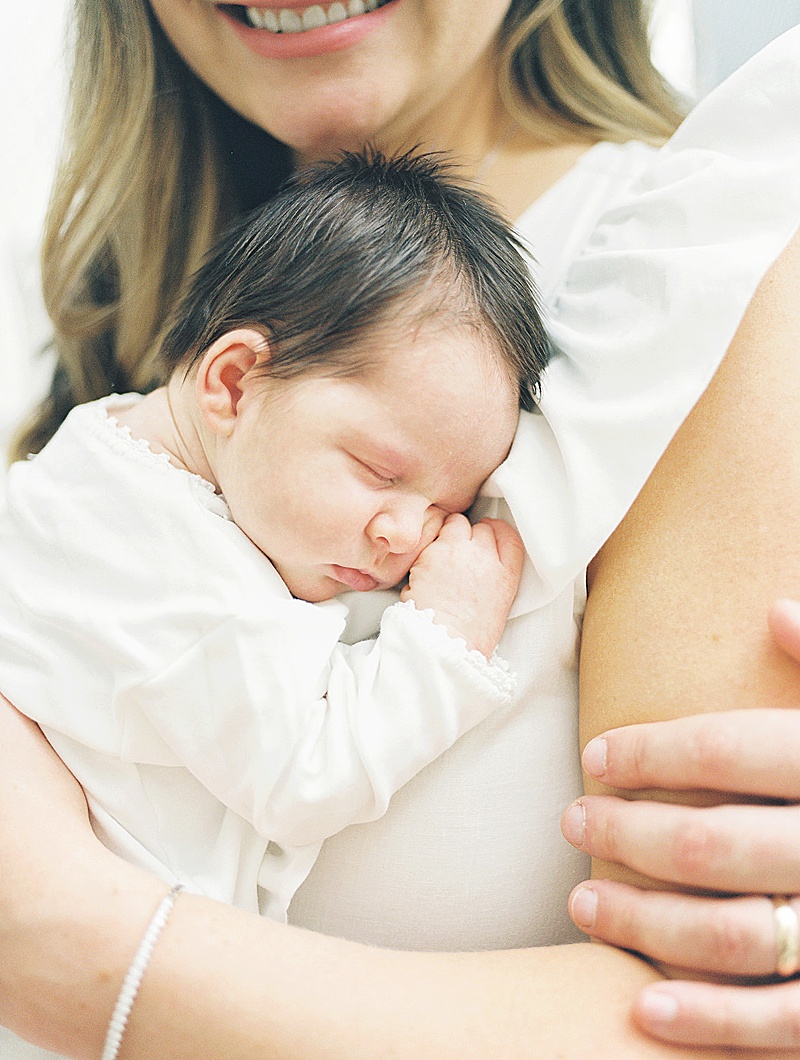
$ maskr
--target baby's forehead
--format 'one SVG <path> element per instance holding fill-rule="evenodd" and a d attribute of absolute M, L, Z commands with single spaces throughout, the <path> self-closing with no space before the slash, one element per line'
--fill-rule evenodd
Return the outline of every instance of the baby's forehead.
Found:
<path fill-rule="evenodd" d="M 451 363 L 445 354 L 443 364 L 433 357 L 433 363 L 413 366 L 409 373 L 399 367 L 397 371 L 388 373 L 389 383 L 383 393 L 384 400 L 373 423 L 385 449 L 403 452 L 408 447 L 431 466 L 455 475 L 483 470 L 487 474 L 504 459 L 515 432 L 519 413 L 517 389 L 500 371 L 486 371 L 482 363 L 469 365 L 463 360 Z"/>
<path fill-rule="evenodd" d="M 462 373 L 466 367 L 483 370 L 495 378 L 510 377 L 515 374 L 505 349 L 492 326 L 477 314 L 454 311 L 419 312 L 403 311 L 365 332 L 354 351 L 359 354 L 366 371 L 377 375 L 388 366 L 396 367 L 404 363 L 416 366 L 435 363 L 437 378 L 444 379 Z"/>

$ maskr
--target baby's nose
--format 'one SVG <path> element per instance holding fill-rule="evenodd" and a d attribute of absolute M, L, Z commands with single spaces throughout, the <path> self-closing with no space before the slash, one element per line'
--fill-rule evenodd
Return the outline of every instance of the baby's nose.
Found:
<path fill-rule="evenodd" d="M 369 528 L 370 535 L 375 542 L 383 544 L 389 553 L 402 554 L 414 552 L 432 541 L 443 523 L 443 515 L 439 515 L 439 509 L 414 499 L 410 499 L 392 506 L 374 516 Z"/>

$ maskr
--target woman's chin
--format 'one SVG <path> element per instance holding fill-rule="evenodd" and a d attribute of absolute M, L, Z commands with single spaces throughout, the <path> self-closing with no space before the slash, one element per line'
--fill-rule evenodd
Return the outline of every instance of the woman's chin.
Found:
<path fill-rule="evenodd" d="M 371 103 L 362 108 L 341 106 L 321 108 L 312 113 L 299 114 L 294 121 L 282 123 L 282 130 L 270 130 L 272 134 L 291 148 L 299 162 L 303 164 L 333 157 L 343 151 L 358 151 L 368 144 L 388 149 L 384 132 L 384 125 L 377 116 L 383 108 Z"/>

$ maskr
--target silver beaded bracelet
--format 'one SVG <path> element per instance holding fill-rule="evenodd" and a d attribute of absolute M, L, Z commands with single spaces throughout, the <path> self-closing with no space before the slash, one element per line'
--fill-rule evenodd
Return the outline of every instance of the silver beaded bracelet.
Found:
<path fill-rule="evenodd" d="M 157 941 L 166 924 L 179 892 L 183 889 L 183 884 L 176 884 L 161 901 L 147 927 L 131 963 L 122 985 L 108 1028 L 102 1054 L 102 1060 L 117 1060 L 121 1044 L 134 1002 Z"/>

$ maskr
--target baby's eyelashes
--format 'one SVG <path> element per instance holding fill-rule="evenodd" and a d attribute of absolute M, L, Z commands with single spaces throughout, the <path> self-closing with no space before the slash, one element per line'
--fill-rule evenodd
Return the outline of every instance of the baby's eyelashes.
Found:
<path fill-rule="evenodd" d="M 388 486 L 396 484 L 399 480 L 396 476 L 383 469 L 378 468 L 356 456 L 352 454 L 352 458 L 359 467 L 361 471 L 367 478 L 376 483 L 383 486 Z"/>

